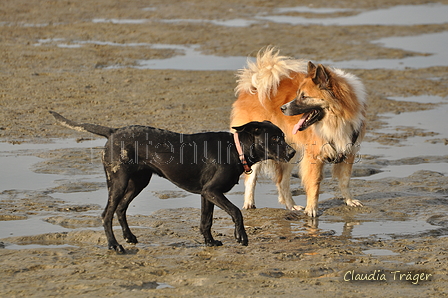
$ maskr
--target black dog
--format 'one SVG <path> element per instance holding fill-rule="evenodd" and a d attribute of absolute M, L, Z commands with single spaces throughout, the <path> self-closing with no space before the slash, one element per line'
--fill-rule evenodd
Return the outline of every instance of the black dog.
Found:
<path fill-rule="evenodd" d="M 169 180 L 179 187 L 193 193 L 201 194 L 201 217 L 200 230 L 207 246 L 221 246 L 221 242 L 213 239 L 211 232 L 214 204 L 230 214 L 235 224 L 234 236 L 241 245 L 249 245 L 240 210 L 224 196 L 238 181 L 243 171 L 250 174 L 250 165 L 268 158 L 287 163 L 294 155 L 296 151 L 286 143 L 281 130 L 270 122 L 251 122 L 239 127 L 233 127 L 237 133 L 223 132 L 211 132 L 185 135 L 146 126 L 130 126 L 116 129 L 92 124 L 79 124 L 69 120 L 54 112 L 49 112 L 62 124 L 73 129 L 90 132 L 108 138 L 103 155 L 103 163 L 107 178 L 108 194 L 108 202 L 102 216 L 109 248 L 124 253 L 123 247 L 119 245 L 113 233 L 112 226 L 113 215 L 115 212 L 122 228 L 124 237 L 128 243 L 138 243 L 137 238 L 130 230 L 126 218 L 126 210 L 131 202 L 148 184 L 153 173 Z"/>

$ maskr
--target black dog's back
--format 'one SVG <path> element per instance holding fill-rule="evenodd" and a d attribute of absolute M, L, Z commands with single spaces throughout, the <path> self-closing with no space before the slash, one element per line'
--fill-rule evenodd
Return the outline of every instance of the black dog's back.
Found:
<path fill-rule="evenodd" d="M 238 159 L 233 141 L 232 134 L 228 132 L 214 132 L 191 134 L 182 134 L 147 126 L 133 125 L 120 128 L 114 128 L 88 123 L 80 123 L 70 120 L 55 112 L 50 111 L 57 121 L 66 127 L 80 131 L 90 132 L 108 138 L 103 157 L 103 162 L 106 172 L 131 172 L 148 170 L 160 176 L 168 179 L 181 188 L 193 193 L 200 193 L 206 181 L 219 169 L 233 172 L 237 171 L 233 165 L 238 164 Z M 239 179 L 235 178 L 230 181 L 222 181 L 223 192 L 228 192 Z M 228 177 L 235 177 L 238 173 L 229 173 Z"/>
<path fill-rule="evenodd" d="M 168 179 L 178 186 L 192 193 L 201 193 L 205 183 L 210 180 L 211 175 L 215 175 L 216 171 L 227 171 L 228 175 L 224 176 L 222 183 L 222 192 L 227 192 L 238 182 L 239 168 L 234 166 L 239 162 L 231 132 L 216 132 L 192 134 L 182 134 L 146 126 L 129 126 L 122 128 L 116 129 L 105 145 L 105 153 L 103 159 L 106 171 L 115 172 L 119 171 L 130 172 L 149 170 L 158 175 Z M 226 177 L 232 177 L 228 182 Z"/>

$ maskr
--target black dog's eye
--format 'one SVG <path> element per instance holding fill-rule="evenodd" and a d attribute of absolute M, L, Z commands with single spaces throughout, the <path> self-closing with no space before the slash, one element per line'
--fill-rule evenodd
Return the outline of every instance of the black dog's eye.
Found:
<path fill-rule="evenodd" d="M 280 142 L 280 137 L 278 136 L 274 136 L 270 138 L 272 139 L 271 140 L 274 142 Z"/>

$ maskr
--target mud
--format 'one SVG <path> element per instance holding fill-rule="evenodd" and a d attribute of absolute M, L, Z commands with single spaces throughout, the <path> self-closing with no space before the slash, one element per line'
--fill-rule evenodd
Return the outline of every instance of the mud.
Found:
<path fill-rule="evenodd" d="M 215 210 L 214 234 L 225 246 L 207 249 L 203 244 L 198 227 L 200 211 L 197 207 L 200 199 L 177 189 L 158 187 L 142 194 L 135 201 L 171 202 L 180 199 L 194 207 L 141 209 L 131 212 L 129 222 L 140 243 L 134 246 L 125 244 L 117 228 L 116 234 L 129 253 L 121 256 L 108 251 L 99 216 L 106 203 L 105 182 L 100 161 L 101 141 L 93 146 L 81 146 L 94 136 L 57 126 L 47 111 L 54 110 L 74 120 L 118 127 L 133 124 L 149 125 L 186 133 L 228 129 L 231 105 L 234 100 L 235 71 L 154 70 L 136 67 L 141 60 L 170 58 L 180 54 L 174 47 L 153 47 L 149 45 L 197 45 L 201 54 L 233 57 L 254 56 L 261 47 L 271 44 L 280 47 L 282 54 L 317 61 L 400 59 L 431 54 L 384 47 L 372 41 L 387 37 L 412 36 L 448 31 L 448 24 L 323 26 L 315 24 L 291 25 L 261 20 L 259 16 L 282 15 L 273 3 L 262 1 L 186 1 L 180 2 L 152 1 L 38 1 L 6 0 L 1 3 L 0 72 L 0 140 L 6 144 L 42 144 L 36 147 L 17 150 L 12 146 L 0 152 L 1 160 L 13 161 L 0 169 L 6 184 L 0 191 L 0 265 L 0 297 L 92 296 L 177 297 L 257 297 L 300 296 L 385 297 L 440 296 L 448 296 L 447 260 L 448 230 L 448 178 L 445 166 L 448 162 L 447 136 L 436 130 L 428 130 L 416 119 L 415 126 L 389 127 L 388 116 L 444 108 L 448 94 L 447 66 L 389 69 L 351 69 L 366 84 L 369 103 L 366 144 L 354 169 L 352 187 L 355 197 L 366 205 L 362 208 L 347 207 L 338 199 L 337 182 L 332 180 L 328 170 L 322 185 L 319 219 L 310 219 L 302 214 L 258 203 L 258 210 L 243 211 L 250 246 L 242 247 L 234 242 L 231 218 L 221 210 Z M 420 5 L 427 1 L 339 1 L 336 8 L 347 9 L 326 14 L 287 12 L 283 15 L 319 18 L 351 16 L 363 11 L 400 5 Z M 305 196 L 295 173 L 291 182 L 295 199 L 302 204 Z M 436 153 L 409 150 L 416 141 L 435 148 Z M 412 101 L 405 97 L 426 96 L 441 98 L 441 103 Z M 59 139 L 77 138 L 81 145 L 53 146 Z M 240 186 L 229 193 L 236 204 L 242 206 L 242 191 Z M 211 21 L 246 20 L 238 26 L 220 25 Z M 282 1 L 281 7 L 307 6 L 296 1 Z M 313 1 L 313 8 L 328 8 L 328 1 Z M 275 190 L 262 194 L 276 204 Z M 20 175 L 22 165 L 34 175 Z M 90 200 L 63 199 L 79 196 Z"/>

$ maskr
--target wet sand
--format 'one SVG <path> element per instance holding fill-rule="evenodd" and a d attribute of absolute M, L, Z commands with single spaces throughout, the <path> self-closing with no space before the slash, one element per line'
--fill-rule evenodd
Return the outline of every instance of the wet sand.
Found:
<path fill-rule="evenodd" d="M 347 207 L 338 199 L 337 184 L 327 173 L 322 185 L 322 198 L 319 205 L 322 214 L 317 220 L 279 208 L 262 208 L 243 212 L 249 239 L 249 247 L 240 247 L 234 240 L 231 220 L 222 210 L 216 210 L 213 231 L 224 247 L 204 248 L 198 227 L 200 212 L 197 208 L 163 209 L 150 214 L 128 216 L 140 244 L 124 246 L 130 253 L 121 256 L 108 251 L 99 215 L 106 202 L 74 204 L 58 199 L 57 193 L 84 194 L 105 189 L 100 159 L 100 149 L 72 148 L 4 151 L 2 155 L 15 156 L 18 161 L 29 156 L 41 158 L 31 168 L 36 173 L 68 176 L 58 184 L 33 188 L 7 187 L 0 190 L 0 224 L 44 221 L 59 230 L 51 233 L 34 233 L 30 236 L 7 235 L 0 240 L 1 272 L 0 296 L 11 297 L 86 296 L 187 297 L 210 296 L 227 297 L 296 296 L 389 297 L 443 296 L 448 294 L 447 262 L 448 228 L 448 177 L 443 171 L 433 170 L 431 166 L 448 162 L 447 137 L 419 128 L 417 118 L 415 127 L 388 130 L 386 113 L 399 114 L 442 108 L 442 104 L 392 100 L 390 97 L 437 96 L 443 99 L 448 96 L 447 66 L 414 69 L 352 69 L 366 84 L 369 102 L 367 143 L 380 145 L 398 153 L 396 159 L 365 152 L 355 166 L 352 183 L 353 194 L 366 205 L 362 208 Z M 200 45 L 201 53 L 220 56 L 254 56 L 261 47 L 271 44 L 278 46 L 282 54 L 317 61 L 392 59 L 427 55 L 404 50 L 386 48 L 371 42 L 380 38 L 436 33 L 448 30 L 448 23 L 407 26 L 346 26 L 290 25 L 258 20 L 246 27 L 220 26 L 203 20 L 253 20 L 258 15 L 274 15 L 278 13 L 272 4 L 256 1 L 241 2 L 190 1 L 179 3 L 129 1 L 113 4 L 108 1 L 33 2 L 8 0 L 1 3 L 1 39 L 0 140 L 12 144 L 35 143 L 49 144 L 60 138 L 86 139 L 93 136 L 70 130 L 55 124 L 47 111 L 54 110 L 73 120 L 117 127 L 133 124 L 149 125 L 186 133 L 228 129 L 231 105 L 234 100 L 235 71 L 152 70 L 136 68 L 138 61 L 174 57 L 176 50 L 152 48 L 146 44 Z M 404 144 L 418 135 L 443 149 L 437 155 L 418 152 L 414 155 L 399 157 Z M 370 10 L 409 3 L 405 1 L 343 1 L 338 8 Z M 386 175 L 378 180 L 373 176 L 388 167 L 416 166 L 421 166 L 402 177 Z M 158 200 L 184 196 L 183 192 L 144 193 L 135 200 Z M 304 194 L 295 175 L 292 181 L 294 198 Z M 327 17 L 350 16 L 357 12 L 332 12 Z M 315 7 L 326 7 L 326 1 L 313 1 Z M 296 1 L 284 1 L 283 7 L 297 6 Z M 94 181 L 82 179 L 83 175 L 95 176 Z M 303 17 L 324 17 L 304 12 Z M 124 244 L 120 231 L 116 231 L 119 242 Z M 145 22 L 116 22 L 131 19 Z M 371 281 L 359 281 L 363 276 Z M 416 5 L 426 1 L 412 1 Z"/>

